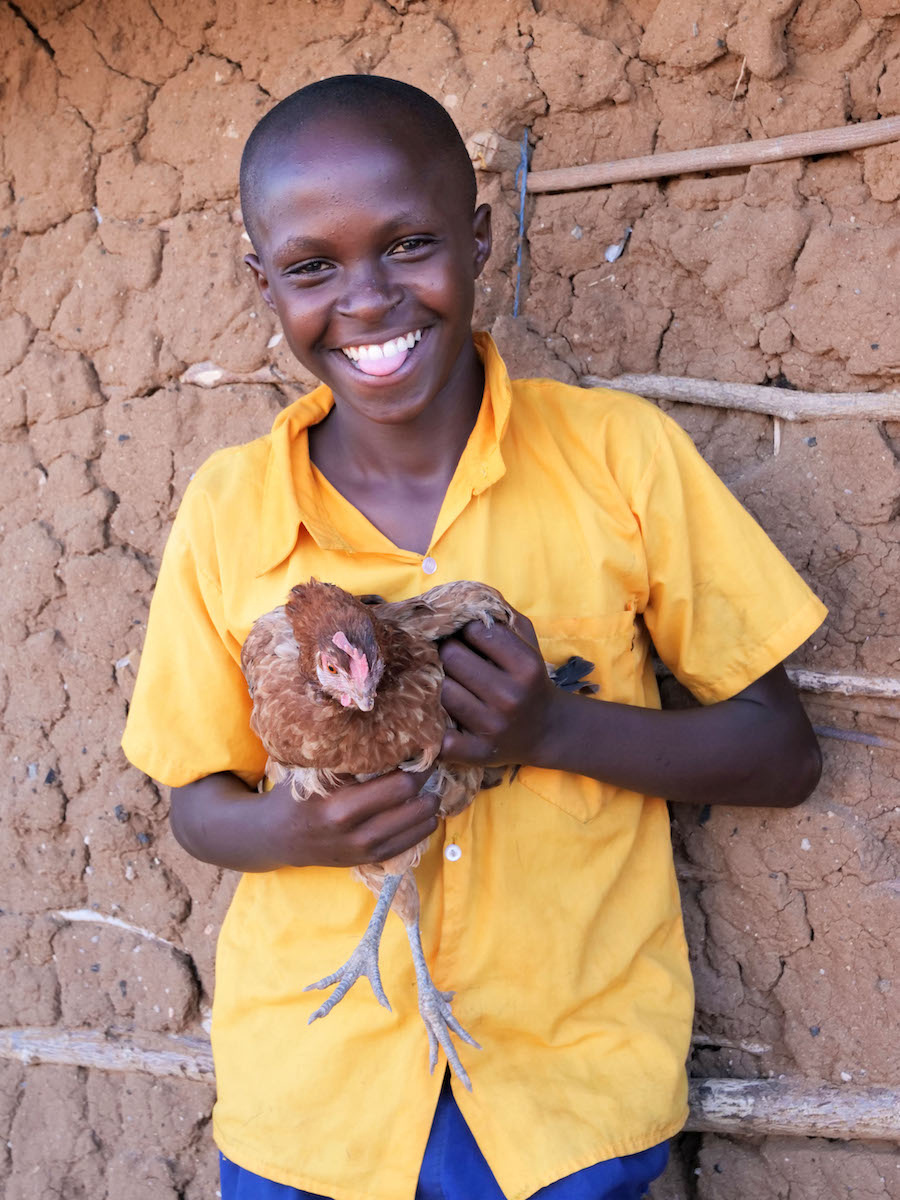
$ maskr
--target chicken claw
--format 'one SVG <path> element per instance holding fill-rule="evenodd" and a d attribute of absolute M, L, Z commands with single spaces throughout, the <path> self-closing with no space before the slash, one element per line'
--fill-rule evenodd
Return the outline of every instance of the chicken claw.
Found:
<path fill-rule="evenodd" d="M 462 1026 L 452 1013 L 450 1002 L 455 993 L 451 991 L 444 992 L 438 989 L 431 978 L 425 959 L 418 924 L 416 920 L 406 926 L 414 963 L 417 983 L 419 1012 L 425 1026 L 429 1044 L 429 1069 L 432 1074 L 437 1063 L 438 1043 L 443 1048 L 450 1066 L 456 1076 L 468 1090 L 472 1090 L 471 1080 L 461 1063 L 456 1049 L 450 1037 L 450 1030 L 464 1041 L 479 1050 L 481 1046 Z"/>
<path fill-rule="evenodd" d="M 323 1004 L 309 1017 L 308 1024 L 325 1015 L 341 1000 L 360 977 L 364 976 L 369 979 L 373 992 L 381 1005 L 392 1011 L 382 985 L 378 963 L 378 952 L 385 922 L 402 875 L 387 875 L 385 879 L 366 931 L 347 962 L 335 972 L 312 984 L 305 986 L 304 991 L 324 989 L 337 983 L 335 989 Z"/>

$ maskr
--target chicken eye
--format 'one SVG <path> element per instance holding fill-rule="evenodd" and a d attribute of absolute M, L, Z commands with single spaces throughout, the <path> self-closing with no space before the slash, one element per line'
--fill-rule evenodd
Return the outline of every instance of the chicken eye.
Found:
<path fill-rule="evenodd" d="M 326 663 L 326 670 L 331 674 L 338 674 L 336 666 L 332 663 Z"/>

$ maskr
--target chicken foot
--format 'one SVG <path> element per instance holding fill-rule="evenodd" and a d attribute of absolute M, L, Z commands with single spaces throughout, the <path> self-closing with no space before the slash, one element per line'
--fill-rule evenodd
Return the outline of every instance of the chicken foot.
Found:
<path fill-rule="evenodd" d="M 471 1081 L 463 1066 L 450 1036 L 451 1032 L 473 1047 L 480 1049 L 480 1045 L 464 1028 L 453 1014 L 450 1003 L 455 993 L 438 989 L 431 978 L 422 946 L 418 917 L 418 895 L 410 872 L 383 875 L 377 902 L 363 937 L 346 963 L 335 972 L 304 988 L 305 992 L 337 985 L 329 997 L 309 1018 L 308 1024 L 327 1015 L 343 998 L 360 977 L 367 976 L 378 1001 L 391 1012 L 391 1006 L 382 987 L 378 962 L 378 953 L 385 923 L 399 886 L 407 873 L 412 884 L 411 891 L 404 896 L 401 913 L 410 946 L 417 984 L 419 1014 L 425 1027 L 429 1045 L 429 1069 L 433 1072 L 437 1062 L 438 1046 L 443 1048 L 451 1069 L 468 1090 L 472 1089 Z"/>
<path fill-rule="evenodd" d="M 423 951 L 417 913 L 412 920 L 406 923 L 406 930 L 412 954 L 417 983 L 419 1012 L 426 1029 L 429 1045 L 429 1070 L 433 1073 L 437 1060 L 438 1044 L 442 1047 L 452 1070 L 468 1090 L 473 1090 L 470 1078 L 462 1065 L 450 1035 L 450 1030 L 471 1046 L 480 1049 L 480 1045 L 462 1026 L 452 1013 L 450 1002 L 455 992 L 438 990 L 431 977 Z"/>
<path fill-rule="evenodd" d="M 341 1000 L 360 977 L 367 977 L 380 1004 L 391 1011 L 391 1006 L 383 989 L 378 963 L 378 953 L 385 922 L 399 884 L 403 878 L 402 874 L 385 876 L 376 905 L 363 936 L 347 962 L 336 971 L 320 980 L 305 987 L 303 991 L 320 990 L 338 984 L 324 1003 L 309 1017 L 308 1024 L 325 1015 Z"/>

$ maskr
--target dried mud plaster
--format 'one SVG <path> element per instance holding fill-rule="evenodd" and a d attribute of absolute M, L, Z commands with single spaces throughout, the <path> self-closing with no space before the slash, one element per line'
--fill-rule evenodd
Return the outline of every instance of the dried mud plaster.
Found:
<path fill-rule="evenodd" d="M 560 0 L 556 3 L 407 0 L 277 0 L 263 7 L 248 0 L 21 0 L 0 6 L 0 574 L 0 700 L 7 799 L 0 814 L 2 1026 L 204 1038 L 212 987 L 214 942 L 235 878 L 190 860 L 167 832 L 165 795 L 126 764 L 117 748 L 142 643 L 149 596 L 170 522 L 189 476 L 212 449 L 257 436 L 308 379 L 292 361 L 240 258 L 247 250 L 235 188 L 243 138 L 276 99 L 326 73 L 379 70 L 436 93 L 468 136 L 488 128 L 517 143 L 527 130 L 533 170 L 791 133 L 900 113 L 900 0 Z M 900 370 L 900 151 L 888 145 L 852 154 L 527 199 L 521 317 L 512 320 L 518 200 L 511 171 L 480 175 L 481 197 L 493 205 L 497 250 L 477 289 L 477 324 L 493 328 L 515 372 L 561 378 L 647 371 L 819 391 L 890 391 Z M 897 700 L 821 694 L 805 697 L 816 726 L 855 737 L 825 738 L 826 774 L 815 798 L 795 812 L 679 809 L 673 829 L 698 992 L 693 1073 L 899 1086 L 900 765 Z M 831 608 L 829 620 L 796 659 L 813 670 L 890 677 L 900 673 L 900 422 L 828 421 L 784 424 L 777 442 L 770 417 L 663 402 Z M 10 1200 L 70 1197 L 207 1200 L 216 1190 L 208 1124 L 213 1089 L 203 1082 L 0 1060 L 0 1188 Z M 751 1141 L 688 1135 L 655 1198 L 900 1197 L 900 1159 L 890 1146 L 770 1137 Z"/>

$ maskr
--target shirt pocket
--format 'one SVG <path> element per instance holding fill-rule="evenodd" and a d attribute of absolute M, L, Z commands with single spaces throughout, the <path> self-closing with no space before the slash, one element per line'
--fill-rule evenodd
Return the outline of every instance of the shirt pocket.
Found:
<path fill-rule="evenodd" d="M 556 667 L 576 654 L 594 665 L 586 680 L 599 686 L 592 703 L 603 700 L 635 704 L 639 702 L 640 682 L 644 656 L 639 645 L 639 629 L 634 611 L 624 611 L 597 617 L 560 619 L 534 622 L 544 660 Z M 524 765 L 517 774 L 517 782 L 579 821 L 588 822 L 598 816 L 611 796 L 621 790 L 581 775 Z"/>

